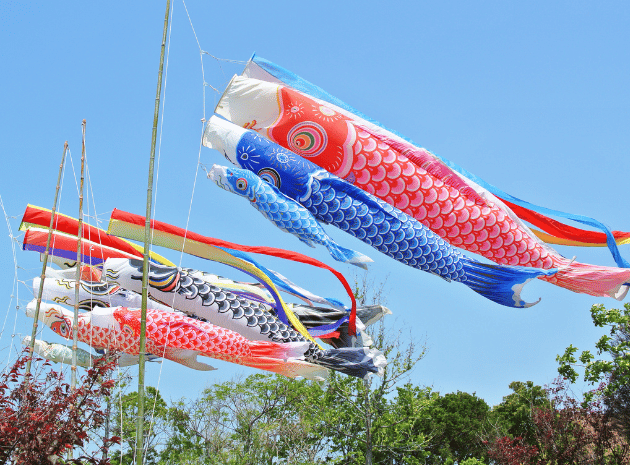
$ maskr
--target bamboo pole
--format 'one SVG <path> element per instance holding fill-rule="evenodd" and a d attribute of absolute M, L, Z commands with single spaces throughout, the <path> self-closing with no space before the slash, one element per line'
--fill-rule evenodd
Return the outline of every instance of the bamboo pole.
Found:
<path fill-rule="evenodd" d="M 106 412 L 104 438 L 109 440 L 110 428 L 111 404 L 111 394 L 106 397 Z M 108 457 L 108 450 L 112 443 L 107 443 L 107 448 L 103 448 L 102 455 L 102 460 L 105 461 Z M 111 361 L 111 356 L 109 350 L 105 351 L 105 355 L 107 358 L 108 362 Z M 106 376 L 109 380 L 110 375 Z"/>
<path fill-rule="evenodd" d="M 146 314 L 148 298 L 148 279 L 150 236 L 150 223 L 152 208 L 155 151 L 157 136 L 157 132 L 162 81 L 162 76 L 170 10 L 170 0 L 167 0 L 160 57 L 157 88 L 155 103 L 150 157 L 145 224 L 144 251 L 142 286 L 141 317 L 138 378 L 138 411 L 136 431 L 136 463 L 140 465 L 144 464 L 144 382 L 146 339 Z"/>
<path fill-rule="evenodd" d="M 85 138 L 86 120 L 82 119 L 82 147 L 79 196 L 79 210 L 78 221 L 77 244 L 77 257 L 75 265 L 76 270 L 75 281 L 75 299 L 73 315 L 72 336 L 71 384 L 70 385 L 73 392 L 76 389 L 77 381 L 77 355 L 78 333 L 78 318 L 79 296 L 79 288 L 81 276 L 82 252 L 82 234 L 83 212 L 84 173 L 85 159 Z M 68 460 L 73 459 L 73 449 L 69 448 L 67 455 Z"/>
<path fill-rule="evenodd" d="M 84 180 L 85 152 L 85 143 L 86 121 L 85 118 L 82 122 L 82 146 L 81 167 L 80 180 L 79 203 L 78 229 L 77 238 L 77 256 L 76 267 L 75 290 L 75 298 L 73 320 L 72 361 L 71 372 L 71 388 L 76 389 L 77 379 L 76 373 L 77 369 L 77 354 L 78 332 L 78 319 L 79 297 L 79 291 L 81 276 L 82 250 L 83 204 Z"/>
<path fill-rule="evenodd" d="M 68 142 L 65 141 L 61 162 L 60 163 L 55 195 L 52 209 L 46 246 L 43 258 L 42 270 L 34 318 L 32 333 L 29 347 L 29 351 L 31 355 L 31 359 L 28 360 L 26 370 L 27 375 L 30 375 L 31 371 L 31 364 L 32 358 L 38 326 L 38 322 L 43 291 L 46 267 L 47 267 L 50 246 L 54 221 L 58 199 L 62 174 L 66 156 L 68 149 Z"/>

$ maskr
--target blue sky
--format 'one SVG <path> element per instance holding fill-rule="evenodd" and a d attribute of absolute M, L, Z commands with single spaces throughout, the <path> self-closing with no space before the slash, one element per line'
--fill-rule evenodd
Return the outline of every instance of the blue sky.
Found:
<path fill-rule="evenodd" d="M 630 6 L 623 2 L 445 2 L 223 2 L 188 1 L 187 5 L 201 48 L 213 56 L 245 62 L 253 52 L 297 73 L 363 112 L 517 197 L 547 207 L 597 218 L 613 229 L 630 231 L 628 199 L 630 95 L 628 54 Z M 87 151 L 90 180 L 85 213 L 99 215 L 104 225 L 114 207 L 143 215 L 145 209 L 148 161 L 164 10 L 163 2 L 147 1 L 120 3 L 7 1 L 0 3 L 0 133 L 2 162 L 0 192 L 14 235 L 27 202 L 50 209 L 64 140 L 68 140 L 77 169 L 81 150 L 81 119 L 87 119 Z M 523 293 L 528 300 L 543 299 L 531 309 L 502 308 L 467 289 L 397 263 L 338 230 L 326 228 L 335 241 L 373 257 L 370 276 L 377 282 L 387 279 L 388 305 L 394 313 L 386 323 L 393 329 L 406 328 L 415 340 L 425 341 L 429 352 L 413 372 L 412 381 L 446 393 L 458 390 L 475 393 L 491 404 L 499 403 L 513 380 L 550 383 L 557 374 L 555 356 L 570 344 L 589 349 L 602 332 L 592 327 L 589 310 L 594 302 L 620 307 L 615 300 L 578 295 L 542 282 L 530 283 Z M 203 118 L 211 115 L 221 90 L 242 64 L 218 61 L 204 54 L 205 100 L 199 49 L 182 2 L 175 0 L 165 92 L 155 218 L 199 233 L 245 244 L 282 247 L 308 254 L 338 268 L 352 281 L 355 269 L 333 261 L 324 248 L 311 249 L 277 229 L 240 198 L 223 191 L 197 172 L 197 160 L 209 165 L 226 162 L 219 153 L 199 146 Z M 18 335 L 30 334 L 31 321 L 16 309 L 31 298 L 24 283 L 12 292 L 14 265 L 7 228 L 2 225 L 0 299 L 0 358 L 4 364 L 19 345 Z M 167 397 L 196 396 L 206 385 L 253 371 L 216 361 L 218 371 L 200 374 L 168 362 L 148 367 L 148 384 L 158 384 Z M 260 260 L 316 293 L 343 297 L 343 290 L 329 275 L 307 267 L 264 259 Z M 607 249 L 560 248 L 560 253 L 583 262 L 614 266 Z M 42 271 L 36 254 L 17 250 L 18 278 L 26 283 Z M 70 166 L 66 172 L 59 210 L 75 217 L 79 207 Z M 243 278 L 212 263 L 158 249 L 176 263 Z M 45 340 L 58 340 L 49 329 L 43 330 Z M 627 247 L 621 253 L 629 260 Z"/>

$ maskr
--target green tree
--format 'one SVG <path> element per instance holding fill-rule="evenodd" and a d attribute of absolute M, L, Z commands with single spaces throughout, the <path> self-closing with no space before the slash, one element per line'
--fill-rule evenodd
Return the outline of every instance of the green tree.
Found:
<path fill-rule="evenodd" d="M 400 332 L 386 331 L 382 320 L 377 329 L 370 332 L 373 347 L 382 351 L 388 361 L 382 377 L 373 376 L 366 379 L 346 377 L 333 372 L 325 389 L 324 401 L 325 415 L 321 415 L 320 432 L 328 437 L 326 463 L 354 464 L 392 463 L 419 463 L 424 454 L 426 439 L 415 427 L 416 420 L 430 400 L 423 390 L 414 391 L 410 388 L 399 390 L 419 361 L 424 357 L 426 350 L 425 345 L 417 345 L 416 340 L 411 334 L 407 337 Z M 386 303 L 385 281 L 376 284 L 366 273 L 361 278 L 355 277 L 354 292 L 358 305 Z"/>
<path fill-rule="evenodd" d="M 459 462 L 459 465 L 485 465 L 485 462 L 479 459 L 475 458 L 469 458 L 467 459 L 462 460 L 464 461 Z"/>
<path fill-rule="evenodd" d="M 629 443 L 630 441 L 630 384 L 619 384 L 619 386 L 615 391 L 604 398 L 605 407 L 607 412 L 612 418 L 618 431 L 622 432 Z M 624 325 L 615 333 L 614 344 L 617 346 L 630 342 L 630 327 Z M 623 373 L 619 370 L 610 375 L 614 383 Z"/>
<path fill-rule="evenodd" d="M 205 390 L 200 400 L 190 402 L 180 401 L 170 413 L 174 432 L 161 455 L 162 463 L 182 463 L 196 458 L 197 463 L 221 463 L 238 464 L 261 463 L 338 463 L 342 464 L 403 463 L 423 463 L 427 439 L 419 426 L 421 414 L 432 400 L 431 391 L 403 384 L 418 361 L 424 356 L 425 348 L 417 345 L 413 337 L 404 338 L 401 333 L 387 332 L 381 324 L 375 334 L 371 334 L 374 347 L 382 351 L 389 361 L 382 378 L 374 376 L 365 380 L 340 375 L 333 371 L 325 384 L 259 375 L 250 376 L 244 380 L 221 383 Z M 365 277 L 354 285 L 359 305 L 369 302 L 383 304 L 383 286 L 376 286 Z"/>
<path fill-rule="evenodd" d="M 423 463 L 425 438 L 418 425 L 422 412 L 432 399 L 427 390 L 408 385 L 394 389 L 420 358 L 413 345 L 400 349 L 401 344 L 397 338 L 386 338 L 383 328 L 375 337 L 377 347 L 386 347 L 384 351 L 389 354 L 390 363 L 383 377 L 364 380 L 348 377 L 332 372 L 331 377 L 325 385 L 304 380 L 296 381 L 279 376 L 253 375 L 245 379 L 221 383 L 206 389 L 199 400 L 179 402 L 169 409 L 169 420 L 173 432 L 161 454 L 161 463 L 226 463 L 230 464 L 295 463 Z"/>
<path fill-rule="evenodd" d="M 314 383 L 292 380 L 279 376 L 256 374 L 241 380 L 235 380 L 215 385 L 204 390 L 201 398 L 193 401 L 180 401 L 170 410 L 170 420 L 175 432 L 171 437 L 161 455 L 162 463 L 183 463 L 187 460 L 206 464 L 225 463 L 237 464 L 280 463 L 314 463 L 323 446 L 319 436 L 315 432 L 317 418 L 321 413 L 321 389 Z"/>
<path fill-rule="evenodd" d="M 419 425 L 423 411 L 432 400 L 429 390 L 400 384 L 422 355 L 417 353 L 414 344 L 404 346 L 399 337 L 387 337 L 382 327 L 374 337 L 376 347 L 382 347 L 390 362 L 382 378 L 375 377 L 365 380 L 348 377 L 332 372 L 329 381 L 323 385 L 305 380 L 297 381 L 278 376 L 256 375 L 215 385 L 205 390 L 199 399 L 192 401 L 179 401 L 168 410 L 171 434 L 160 456 L 161 463 L 251 464 L 266 463 L 308 464 L 321 463 L 422 463 L 426 438 Z"/>
<path fill-rule="evenodd" d="M 491 428 L 490 436 L 503 436 L 508 435 L 513 438 L 519 437 L 523 438 L 526 444 L 532 445 L 536 445 L 536 428 L 532 420 L 532 412 L 534 408 L 549 408 L 551 404 L 547 390 L 539 385 L 536 385 L 531 381 L 524 382 L 516 381 L 509 384 L 509 387 L 513 392 L 503 398 L 502 402 L 493 408 L 488 418 L 489 424 Z"/>
<path fill-rule="evenodd" d="M 416 392 L 411 396 L 405 389 L 397 390 L 407 378 L 419 360 L 424 357 L 425 347 L 417 347 L 410 336 L 408 344 L 401 342 L 406 339 L 399 333 L 387 332 L 381 324 L 378 333 L 372 335 L 375 348 L 379 348 L 389 360 L 382 377 L 374 376 L 364 380 L 332 374 L 325 391 L 325 404 L 328 409 L 321 426 L 330 436 L 328 460 L 332 463 L 341 463 L 346 464 L 357 463 L 370 465 L 374 463 L 418 463 L 423 456 L 427 438 L 415 427 L 416 419 L 431 401 L 430 396 Z"/>
<path fill-rule="evenodd" d="M 578 348 L 571 345 L 566 349 L 564 355 L 558 355 L 556 359 L 559 363 L 558 372 L 573 383 L 580 377 L 575 367 L 583 368 L 584 372 L 583 380 L 592 385 L 598 385 L 603 383 L 602 389 L 592 391 L 585 394 L 585 403 L 589 402 L 596 396 L 613 397 L 616 392 L 630 384 L 630 339 L 617 337 L 628 332 L 630 325 L 630 303 L 625 303 L 623 310 L 613 309 L 607 309 L 602 305 L 594 305 L 591 309 L 592 320 L 596 327 L 605 327 L 609 328 L 609 333 L 602 336 L 595 345 L 599 359 L 588 350 L 583 351 L 577 359 Z"/>
<path fill-rule="evenodd" d="M 489 455 L 494 463 L 509 465 L 554 465 L 577 464 L 620 465 L 630 463 L 630 445 L 614 431 L 610 418 L 600 399 L 585 404 L 573 394 L 565 380 L 559 379 L 546 389 L 548 399 L 539 406 L 532 406 L 529 410 L 529 418 L 527 428 L 515 428 L 516 433 L 527 432 L 527 439 L 519 435 L 506 435 L 499 431 L 496 436 L 487 441 Z M 520 412 L 517 408 L 511 412 Z"/>
<path fill-rule="evenodd" d="M 483 443 L 484 429 L 487 423 L 490 408 L 486 402 L 475 395 L 459 391 L 441 396 L 436 392 L 432 403 L 428 406 L 427 419 L 422 427 L 426 435 L 431 435 L 431 441 L 427 449 L 429 454 L 426 464 L 462 463 L 465 459 L 486 458 L 486 448 Z"/>
<path fill-rule="evenodd" d="M 135 453 L 137 415 L 138 407 L 138 392 L 123 394 L 119 392 L 114 401 L 113 428 L 113 433 L 121 437 L 121 448 L 110 455 L 112 464 L 127 465 L 134 463 Z M 144 460 L 146 464 L 157 464 L 159 446 L 165 441 L 165 436 L 168 432 L 168 425 L 167 421 L 169 409 L 166 403 L 157 389 L 147 385 L 145 393 L 144 437 L 145 451 Z"/>

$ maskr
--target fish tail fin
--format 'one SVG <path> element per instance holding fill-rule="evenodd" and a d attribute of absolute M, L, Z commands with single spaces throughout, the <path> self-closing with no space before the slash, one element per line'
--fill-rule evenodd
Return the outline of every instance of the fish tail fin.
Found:
<path fill-rule="evenodd" d="M 529 303 L 522 300 L 520 295 L 525 284 L 531 280 L 539 277 L 553 275 L 558 270 L 545 270 L 533 268 L 508 266 L 504 265 L 482 263 L 470 258 L 463 261 L 464 278 L 460 281 L 481 295 L 497 303 L 510 307 L 524 308 L 532 306 L 540 301 Z"/>
<path fill-rule="evenodd" d="M 331 349 L 324 351 L 316 356 L 313 362 L 317 364 L 348 375 L 360 378 L 366 378 L 373 374 L 383 377 L 384 368 L 387 364 L 387 360 L 380 350 L 364 347 L 359 348 L 343 348 Z"/>
<path fill-rule="evenodd" d="M 371 305 L 359 307 L 357 309 L 357 318 L 361 320 L 366 327 L 371 325 L 382 319 L 385 315 L 392 314 L 392 311 L 388 308 L 382 305 Z"/>
<path fill-rule="evenodd" d="M 333 334 L 319 336 L 323 341 L 335 348 L 354 347 L 370 347 L 374 342 L 366 330 L 368 325 L 371 325 L 382 318 L 385 315 L 392 312 L 387 308 L 380 305 L 372 305 L 357 308 L 356 329 L 356 334 L 350 335 L 348 322 L 342 323 Z"/>
<path fill-rule="evenodd" d="M 116 356 L 118 365 L 121 367 L 133 366 L 139 363 L 139 355 L 134 355 L 123 352 L 119 352 Z M 105 353 L 101 354 L 105 356 Z M 178 362 L 177 360 L 172 360 Z M 148 353 L 147 356 L 148 359 Z"/>
<path fill-rule="evenodd" d="M 296 358 L 303 357 L 308 350 L 311 343 L 307 341 L 299 341 L 295 342 L 279 343 L 264 341 L 248 341 L 248 345 L 251 352 L 251 357 L 264 357 L 284 360 L 292 358 Z"/>
<path fill-rule="evenodd" d="M 558 264 L 558 271 L 555 275 L 539 278 L 551 283 L 578 293 L 582 293 L 594 296 L 611 297 L 621 301 L 626 297 L 630 288 L 630 269 L 610 267 L 586 264 L 563 259 L 566 262 Z"/>
<path fill-rule="evenodd" d="M 367 263 L 374 262 L 371 258 L 359 252 L 343 247 L 331 240 L 327 245 L 328 250 L 333 258 L 338 261 L 352 264 L 367 270 Z"/>
<path fill-rule="evenodd" d="M 163 349 L 163 357 L 167 359 L 196 370 L 203 371 L 209 371 L 216 370 L 216 368 L 210 365 L 197 360 L 197 356 L 202 355 L 194 350 L 166 347 Z M 138 363 L 138 356 L 131 356 L 129 359 L 123 356 L 127 354 L 122 353 L 123 357 L 119 358 L 119 366 L 127 366 Z"/>
<path fill-rule="evenodd" d="M 325 381 L 329 376 L 329 369 L 303 360 L 293 359 L 284 360 L 268 357 L 259 357 L 249 356 L 239 358 L 237 363 L 246 366 L 282 375 L 291 378 L 303 378 L 318 381 Z"/>

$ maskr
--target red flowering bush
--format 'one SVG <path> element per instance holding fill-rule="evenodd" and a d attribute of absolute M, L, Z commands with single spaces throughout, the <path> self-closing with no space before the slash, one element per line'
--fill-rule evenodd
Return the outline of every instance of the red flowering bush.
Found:
<path fill-rule="evenodd" d="M 76 447 L 85 447 L 91 440 L 89 433 L 96 431 L 105 421 L 106 415 L 101 406 L 102 399 L 110 394 L 116 381 L 107 379 L 115 361 L 102 359 L 98 361 L 90 368 L 73 389 L 65 382 L 63 374 L 50 369 L 50 362 L 44 362 L 41 369 L 46 371 L 35 376 L 25 373 L 25 367 L 31 355 L 25 353 L 13 365 L 10 370 L 0 376 L 0 464 L 13 463 L 28 465 L 55 463 L 61 455 Z M 72 460 L 66 460 L 65 463 L 106 465 L 110 460 L 94 457 L 104 451 L 113 443 L 119 443 L 120 439 L 116 437 L 104 438 L 102 447 L 93 456 L 85 455 Z"/>
<path fill-rule="evenodd" d="M 546 388 L 549 398 L 548 406 L 532 406 L 529 414 L 532 427 L 531 437 L 526 441 L 521 437 L 499 436 L 484 442 L 488 448 L 488 455 L 494 463 L 502 465 L 545 465 L 586 464 L 617 465 L 630 464 L 630 445 L 620 433 L 619 428 L 601 400 L 601 396 L 591 396 L 594 400 L 581 402 L 572 395 L 564 379 L 558 379 L 551 387 Z"/>
<path fill-rule="evenodd" d="M 491 459 L 497 463 L 504 465 L 527 465 L 531 464 L 533 459 L 538 455 L 538 451 L 536 447 L 525 444 L 522 437 L 511 438 L 505 435 L 504 437 L 497 438 L 491 443 L 486 442 L 489 447 L 488 454 Z"/>

